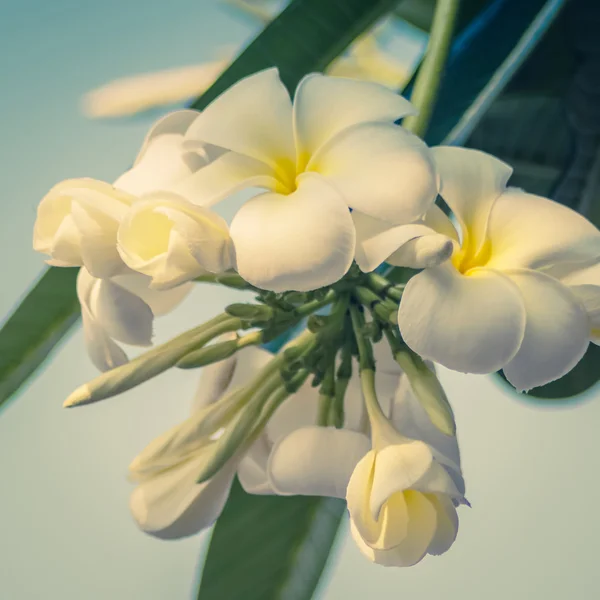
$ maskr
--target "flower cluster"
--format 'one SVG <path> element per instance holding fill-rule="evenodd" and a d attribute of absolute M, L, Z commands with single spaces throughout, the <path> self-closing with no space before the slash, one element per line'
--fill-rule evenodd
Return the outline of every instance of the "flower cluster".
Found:
<path fill-rule="evenodd" d="M 466 503 L 453 413 L 431 363 L 468 373 L 490 373 L 501 369 L 515 387 L 524 391 L 562 377 L 581 359 L 590 341 L 600 341 L 600 232 L 582 216 L 547 199 L 507 187 L 511 168 L 496 158 L 474 150 L 448 147 L 431 148 L 396 122 L 414 111 L 409 102 L 376 83 L 312 74 L 300 81 L 292 101 L 273 68 L 239 81 L 200 113 L 187 110 L 168 115 L 153 126 L 132 168 L 111 184 L 86 178 L 57 184 L 40 203 L 33 247 L 49 255 L 51 265 L 81 267 L 78 284 L 86 341 L 92 361 L 105 373 L 75 391 L 65 404 L 70 407 L 112 397 L 172 367 L 204 369 L 192 416 L 150 444 L 131 465 L 133 515 L 143 530 L 164 539 L 189 535 L 210 526 L 220 514 L 235 476 L 251 494 L 316 495 L 346 498 L 353 537 L 365 555 L 380 564 L 405 566 L 448 549 L 458 533 L 457 507 Z M 229 305 L 224 313 L 129 362 L 120 344 L 151 345 L 153 318 L 174 308 L 196 281 L 217 283 L 255 292 L 257 302 Z M 228 224 L 216 211 L 220 202 L 243 189 L 254 191 Z M 258 346 L 305 328 L 275 355 Z M 455 220 L 434 203 L 441 195 Z"/>

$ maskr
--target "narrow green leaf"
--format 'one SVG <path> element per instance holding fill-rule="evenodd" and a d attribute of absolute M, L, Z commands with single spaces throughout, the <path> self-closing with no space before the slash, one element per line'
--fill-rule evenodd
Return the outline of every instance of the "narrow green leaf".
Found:
<path fill-rule="evenodd" d="M 198 592 L 198 600 L 306 600 L 312 597 L 324 569 L 345 509 L 345 502 L 340 499 L 299 496 L 285 497 L 248 495 L 236 480 L 225 509 L 215 525 Z"/>
<path fill-rule="evenodd" d="M 9 398 L 48 357 L 53 349 L 67 333 L 79 317 L 79 306 L 75 291 L 75 283 L 78 269 L 68 268 L 64 269 L 50 268 L 45 271 L 31 290 L 5 322 L 0 331 L 0 407 L 4 404 Z"/>

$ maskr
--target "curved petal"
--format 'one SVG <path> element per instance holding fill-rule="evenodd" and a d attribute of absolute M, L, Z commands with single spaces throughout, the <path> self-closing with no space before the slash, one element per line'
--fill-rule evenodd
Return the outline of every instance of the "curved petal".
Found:
<path fill-rule="evenodd" d="M 187 131 L 186 138 L 216 145 L 264 162 L 275 168 L 279 168 L 284 161 L 292 167 L 295 161 L 295 153 L 292 123 L 292 104 L 286 89 L 281 82 L 276 68 L 271 68 L 242 79 L 219 96 L 203 110 Z"/>
<path fill-rule="evenodd" d="M 448 497 L 440 494 L 434 494 L 426 496 L 436 510 L 437 518 L 437 525 L 435 533 L 427 550 L 428 553 L 434 555 L 440 555 L 448 551 L 451 546 L 455 541 L 458 531 L 459 522 L 457 513 L 453 503 Z"/>
<path fill-rule="evenodd" d="M 139 160 L 134 166 L 119 177 L 114 183 L 115 187 L 132 195 L 140 196 L 160 190 L 168 190 L 172 186 L 202 168 L 208 162 L 201 155 L 182 151 L 183 136 L 175 134 L 164 134 L 154 138 L 145 149 L 143 159 Z"/>
<path fill-rule="evenodd" d="M 179 110 L 166 114 L 155 122 L 147 133 L 134 163 L 135 167 L 143 158 L 149 146 L 160 136 L 174 134 L 180 136 L 184 136 L 192 123 L 200 114 L 197 110 L 186 109 Z"/>
<path fill-rule="evenodd" d="M 278 407 L 266 426 L 266 432 L 270 441 L 276 443 L 284 437 L 288 436 L 294 431 L 301 428 L 313 426 L 317 423 L 319 407 L 319 399 L 318 390 L 313 388 L 308 381 L 294 394 L 285 401 Z"/>
<path fill-rule="evenodd" d="M 307 427 L 296 430 L 281 440 L 274 446 L 270 456 L 267 469 L 270 483 L 278 495 L 312 495 L 344 498 L 349 480 L 356 465 L 369 450 L 370 444 L 367 437 L 358 433 L 341 429 L 318 427 Z"/>
<path fill-rule="evenodd" d="M 393 122 L 403 117 L 417 112 L 410 102 L 396 93 L 377 83 L 339 77 L 324 76 L 315 72 L 304 77 L 298 85 L 294 99 L 294 130 L 299 157 L 311 155 L 325 143 L 339 133 L 351 126 L 366 122 Z"/>
<path fill-rule="evenodd" d="M 348 270 L 353 260 L 355 245 L 355 233 L 350 213 L 338 193 L 319 178 L 312 176 L 301 178 L 297 191 L 287 196 L 267 192 L 252 199 L 241 207 L 233 219 L 230 231 L 235 246 L 238 272 L 247 281 L 260 288 L 279 292 L 288 290 L 309 291 L 338 281 Z"/>
<path fill-rule="evenodd" d="M 92 312 L 90 306 L 90 297 L 95 288 L 100 284 L 101 280 L 95 278 L 84 268 L 80 268 L 77 280 L 77 293 L 81 308 L 84 339 L 87 351 L 94 365 L 101 371 L 106 371 L 126 363 L 128 359 L 126 354 L 110 337 Z"/>
<path fill-rule="evenodd" d="M 525 310 L 519 289 L 508 277 L 486 269 L 472 270 L 468 276 L 459 274 L 452 265 L 446 264 L 423 271 L 410 279 L 403 293 L 398 316 L 398 324 L 403 337 L 408 346 L 424 358 L 437 362 L 453 370 L 470 373 L 490 373 L 502 368 L 515 356 L 521 344 L 525 328 Z"/>
<path fill-rule="evenodd" d="M 499 198 L 491 214 L 489 226 L 489 236 L 492 247 L 491 259 L 486 266 L 503 270 L 510 268 L 543 269 L 549 274 L 556 277 L 562 277 L 579 267 L 597 261 L 600 256 L 600 231 L 585 218 L 571 209 L 545 198 L 510 189 Z"/>
<path fill-rule="evenodd" d="M 209 207 L 219 202 L 234 193 L 240 190 L 253 187 L 276 190 L 278 186 L 273 169 L 264 163 L 249 157 L 231 152 L 227 152 L 206 166 L 187 177 L 170 186 L 169 191 L 180 196 L 197 205 Z"/>
<path fill-rule="evenodd" d="M 518 352 L 508 364 L 504 366 L 504 373 L 508 380 L 520 391 L 527 390 L 550 382 L 563 376 L 577 364 L 586 351 L 589 341 L 590 326 L 586 312 L 581 304 L 568 288 L 552 278 L 542 273 L 533 271 L 521 271 L 507 273 L 518 286 L 523 298 L 527 317 L 524 337 Z"/>
<path fill-rule="evenodd" d="M 423 224 L 416 223 L 405 225 L 395 225 L 354 210 L 352 216 L 357 235 L 355 259 L 362 272 L 371 272 L 381 264 L 385 262 L 398 266 L 405 266 L 413 268 L 424 268 L 434 266 L 443 262 L 451 256 L 453 249 L 453 242 L 445 236 L 439 234 Z"/>
<path fill-rule="evenodd" d="M 591 285 L 586 284 L 568 287 L 571 292 L 583 306 L 588 316 L 590 327 L 590 338 L 593 343 L 600 345 L 600 285 Z"/>
<path fill-rule="evenodd" d="M 90 295 L 90 309 L 110 337 L 124 343 L 140 346 L 148 346 L 152 344 L 153 324 L 154 316 L 151 309 L 142 299 L 108 279 L 99 281 Z"/>
<path fill-rule="evenodd" d="M 308 163 L 307 170 L 319 172 L 340 191 L 349 206 L 371 216 L 397 224 L 409 223 L 421 217 L 432 205 L 436 197 L 438 188 L 434 165 L 429 150 L 422 140 L 396 125 L 385 123 L 365 123 L 345 130 L 320 149 Z"/>
<path fill-rule="evenodd" d="M 422 219 L 423 224 L 454 241 L 459 245 L 459 237 L 455 227 L 450 219 L 438 205 L 434 204 L 426 213 Z"/>
<path fill-rule="evenodd" d="M 227 466 L 211 479 L 201 484 L 196 483 L 197 476 L 202 466 L 203 454 L 200 455 L 161 473 L 139 484 L 131 495 L 130 508 L 133 516 L 142 530 L 160 539 L 175 539 L 190 536 L 212 525 L 222 511 L 229 494 L 235 471 L 231 466 Z"/>
<path fill-rule="evenodd" d="M 237 475 L 241 485 L 246 492 L 250 494 L 265 495 L 275 494 L 268 477 L 267 472 L 267 467 L 270 451 L 270 446 L 265 436 L 260 436 L 251 446 L 246 454 L 238 466 Z"/>
<path fill-rule="evenodd" d="M 440 194 L 454 213 L 461 226 L 462 232 L 462 247 L 464 252 L 472 256 L 476 255 L 481 248 L 485 239 L 490 213 L 496 200 L 504 190 L 513 170 L 510 166 L 490 155 L 477 150 L 446 146 L 439 146 L 431 149 L 440 179 Z"/>
<path fill-rule="evenodd" d="M 155 317 L 162 316 L 169 313 L 180 304 L 193 288 L 193 283 L 187 283 L 168 290 L 157 290 L 150 288 L 151 278 L 145 275 L 138 273 L 134 273 L 127 275 L 119 275 L 112 278 L 114 282 L 126 290 L 139 297 L 149 306 Z"/>
<path fill-rule="evenodd" d="M 192 412 L 202 409 L 214 403 L 223 395 L 230 385 L 236 366 L 238 358 L 237 354 L 234 355 L 222 361 L 208 365 L 203 367 L 198 386 L 192 405 Z M 235 339 L 235 334 L 223 336 L 220 339 Z"/>

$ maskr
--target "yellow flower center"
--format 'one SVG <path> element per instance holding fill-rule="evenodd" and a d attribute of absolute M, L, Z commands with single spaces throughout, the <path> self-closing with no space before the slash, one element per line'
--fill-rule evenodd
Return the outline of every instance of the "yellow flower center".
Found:
<path fill-rule="evenodd" d="M 461 248 L 453 254 L 451 259 L 454 266 L 461 274 L 468 275 L 470 271 L 476 268 L 483 267 L 488 263 L 491 257 L 492 251 L 491 243 L 489 239 L 485 240 L 481 247 L 477 250 L 472 243 L 469 243 L 471 238 L 467 234 Z"/>

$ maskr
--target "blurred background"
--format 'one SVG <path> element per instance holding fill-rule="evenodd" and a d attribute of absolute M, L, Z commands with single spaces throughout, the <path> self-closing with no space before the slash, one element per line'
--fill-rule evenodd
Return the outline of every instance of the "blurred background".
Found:
<path fill-rule="evenodd" d="M 10 600 L 138 600 L 191 599 L 207 534 L 167 543 L 146 536 L 137 529 L 129 515 L 126 470 L 130 461 L 151 439 L 187 415 L 199 373 L 174 370 L 114 400 L 69 412 L 60 406 L 72 389 L 95 375 L 78 329 L 55 353 L 51 362 L 0 414 L 0 598 Z M 493 379 L 440 372 L 455 410 L 471 509 L 461 508 L 459 538 L 450 552 L 403 571 L 374 566 L 358 553 L 344 526 L 318 596 L 323 600 L 362 599 L 539 600 L 598 598 L 597 542 L 600 537 L 600 449 L 597 432 L 600 421 L 600 392 L 591 390 L 574 402 L 541 402 L 512 394 Z M 30 248 L 36 205 L 51 185 L 65 178 L 87 176 L 110 181 L 129 166 L 151 121 L 162 111 L 118 119 L 94 121 L 83 116 L 80 100 L 87 92 L 119 77 L 204 62 L 225 56 L 252 38 L 261 25 L 217 0 L 0 0 L 0 190 L 0 251 L 1 267 L 0 316 L 7 314 L 42 268 L 42 258 Z M 163 340 L 213 315 L 237 293 L 203 285 L 174 313 L 157 322 L 157 340 Z"/>

